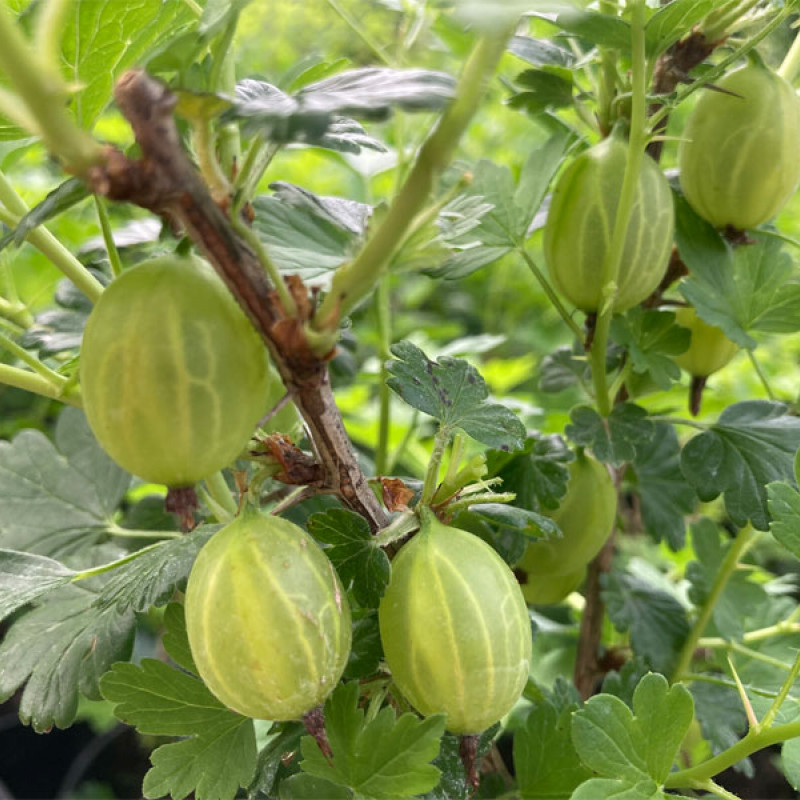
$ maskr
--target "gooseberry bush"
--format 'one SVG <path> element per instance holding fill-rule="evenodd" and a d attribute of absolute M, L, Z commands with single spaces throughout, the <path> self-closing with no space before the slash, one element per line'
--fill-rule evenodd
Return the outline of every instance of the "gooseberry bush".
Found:
<path fill-rule="evenodd" d="M 0 696 L 39 734 L 103 712 L 137 729 L 150 749 L 145 798 L 520 798 L 572 800 L 732 797 L 736 774 L 757 778 L 771 752 L 786 784 L 800 790 L 800 638 L 797 360 L 800 307 L 798 188 L 800 181 L 800 39 L 793 40 L 800 2 L 770 0 L 419 2 L 264 4 L 235 0 L 10 0 L 0 8 L 0 344 L 4 442 L 0 448 Z M 270 28 L 282 14 L 319 14 L 348 33 L 325 55 L 296 26 L 290 62 Z"/>

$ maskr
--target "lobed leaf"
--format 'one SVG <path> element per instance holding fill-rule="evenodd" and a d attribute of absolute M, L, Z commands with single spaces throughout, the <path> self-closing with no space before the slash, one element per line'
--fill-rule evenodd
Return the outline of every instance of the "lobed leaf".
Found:
<path fill-rule="evenodd" d="M 571 411 L 570 416 L 572 423 L 566 427 L 565 434 L 579 445 L 590 447 L 599 460 L 618 466 L 635 459 L 637 451 L 643 447 L 655 434 L 655 424 L 647 418 L 647 412 L 640 406 L 630 403 L 623 403 L 615 406 L 605 421 L 596 410 L 589 406 L 578 406 Z"/>
<path fill-rule="evenodd" d="M 37 601 L 53 590 L 69 583 L 75 573 L 56 560 L 28 553 L 0 549 L 0 621 L 29 603 Z"/>

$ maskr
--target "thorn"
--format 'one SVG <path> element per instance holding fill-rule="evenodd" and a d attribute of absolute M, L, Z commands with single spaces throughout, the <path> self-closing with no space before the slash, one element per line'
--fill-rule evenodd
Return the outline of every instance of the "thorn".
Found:
<path fill-rule="evenodd" d="M 759 723 L 737 671 L 734 665 L 730 655 L 728 655 L 727 660 L 737 687 L 748 720 L 749 728 L 754 729 L 758 729 Z"/>

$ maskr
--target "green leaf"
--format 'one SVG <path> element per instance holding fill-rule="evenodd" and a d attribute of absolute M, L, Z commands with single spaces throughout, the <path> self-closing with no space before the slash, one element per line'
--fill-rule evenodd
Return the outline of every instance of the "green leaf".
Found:
<path fill-rule="evenodd" d="M 735 525 L 742 528 L 749 519 L 757 530 L 767 530 L 769 525 L 766 487 L 770 482 L 792 480 L 794 455 L 800 445 L 800 418 L 789 414 L 786 405 L 765 401 L 745 401 L 730 406 L 724 410 L 716 424 L 690 440 L 683 450 L 681 458 L 681 468 L 702 501 L 707 502 L 724 493 L 726 509 Z"/>
<path fill-rule="evenodd" d="M 72 724 L 77 710 L 79 692 L 96 699 L 98 695 L 98 680 L 113 662 L 128 658 L 135 626 L 133 613 L 119 614 L 113 610 L 101 610 L 94 606 L 95 594 L 74 585 L 55 591 L 48 598 L 46 604 L 27 613 L 12 625 L 0 646 L 0 702 L 4 701 L 25 683 L 19 708 L 20 718 L 39 732 L 47 731 L 54 725 L 62 729 Z"/>
<path fill-rule="evenodd" d="M 190 533 L 180 538 L 168 540 L 153 547 L 147 548 L 114 571 L 98 597 L 97 604 L 103 608 L 115 606 L 119 612 L 129 609 L 143 613 L 153 606 L 163 606 L 169 601 L 176 589 L 183 589 L 197 554 L 210 537 L 220 526 L 200 526 Z"/>
<path fill-rule="evenodd" d="M 535 512 L 509 505 L 497 503 L 484 503 L 471 506 L 468 514 L 470 518 L 486 521 L 496 529 L 513 531 L 528 539 L 548 539 L 561 538 L 561 532 L 558 526 L 551 518 Z"/>
<path fill-rule="evenodd" d="M 111 99 L 113 86 L 119 76 L 131 66 L 144 64 L 149 56 L 178 36 L 194 27 L 196 19 L 186 3 L 165 3 L 160 0 L 133 0 L 123 3 L 113 0 L 94 0 L 72 4 L 73 13 L 69 16 L 62 39 L 62 57 L 67 79 L 74 86 L 81 87 L 74 97 L 73 105 L 80 127 L 90 128 Z"/>
<path fill-rule="evenodd" d="M 569 33 L 574 34 L 594 44 L 630 53 L 631 41 L 631 30 L 630 25 L 626 20 L 597 12 L 578 10 L 567 10 L 557 15 L 556 24 Z"/>
<path fill-rule="evenodd" d="M 539 382 L 538 386 L 541 391 L 547 393 L 557 393 L 576 385 L 581 381 L 588 383 L 591 379 L 591 368 L 587 357 L 581 345 L 580 351 L 568 346 L 563 346 L 556 349 L 542 360 L 540 367 Z"/>
<path fill-rule="evenodd" d="M 277 783 L 282 783 L 289 775 L 296 773 L 297 767 L 295 756 L 299 751 L 301 738 L 306 732 L 302 723 L 297 722 L 275 724 L 270 732 L 270 739 L 260 752 L 258 758 L 255 778 L 249 787 L 247 796 L 249 800 L 264 800 L 264 796 L 272 798 L 277 795 Z"/>
<path fill-rule="evenodd" d="M 569 476 L 568 463 L 574 459 L 574 455 L 559 435 L 542 435 L 537 433 L 527 439 L 522 451 L 511 454 L 500 451 L 492 451 L 488 454 L 487 465 L 490 476 L 503 478 L 502 490 L 516 493 L 515 505 L 531 511 L 555 510 L 566 493 Z"/>
<path fill-rule="evenodd" d="M 689 632 L 689 625 L 685 608 L 671 595 L 640 577 L 625 573 L 613 572 L 609 574 L 607 589 L 603 593 L 610 619 L 616 629 L 622 632 L 630 632 L 631 644 L 636 655 L 644 659 L 650 667 L 661 672 L 669 673 Z"/>
<path fill-rule="evenodd" d="M 746 732 L 748 726 L 747 717 L 736 688 L 732 686 L 723 686 L 697 681 L 690 684 L 690 689 L 695 705 L 695 715 L 700 725 L 703 737 L 709 742 L 715 755 L 735 745 Z M 746 762 L 752 768 L 748 758 Z"/>
<path fill-rule="evenodd" d="M 305 773 L 298 773 L 281 782 L 279 789 L 279 800 L 319 800 L 323 798 L 327 800 L 348 800 L 353 797 L 353 793 L 348 789 L 321 778 Z"/>
<path fill-rule="evenodd" d="M 434 715 L 422 720 L 410 712 L 397 717 L 391 707 L 382 708 L 372 720 L 366 721 L 364 711 L 358 707 L 359 685 L 355 682 L 341 685 L 327 701 L 325 707 L 325 726 L 333 755 L 332 764 L 327 760 L 311 736 L 302 739 L 303 771 L 345 787 L 374 800 L 412 796 L 434 789 L 439 779 L 440 771 L 430 763 L 438 755 L 445 722 L 444 715 Z"/>
<path fill-rule="evenodd" d="M 691 337 L 690 331 L 675 324 L 675 313 L 668 311 L 647 310 L 637 307 L 622 315 L 618 315 L 613 318 L 611 326 L 611 335 L 616 342 L 626 348 L 634 371 L 642 374 L 647 372 L 661 389 L 669 389 L 673 382 L 680 379 L 681 370 L 671 357 L 684 352 L 688 349 Z"/>
<path fill-rule="evenodd" d="M 572 715 L 572 737 L 574 745 L 583 763 L 599 775 L 635 785 L 650 780 L 659 786 L 663 784 L 680 749 L 681 743 L 693 719 L 693 701 L 688 689 L 681 684 L 670 686 L 663 675 L 650 673 L 641 680 L 633 695 L 633 711 L 619 699 L 611 695 L 596 695 Z"/>
<path fill-rule="evenodd" d="M 391 376 L 386 383 L 411 406 L 437 419 L 444 426 L 461 428 L 474 439 L 497 449 L 509 450 L 520 449 L 526 431 L 522 423 L 511 411 L 503 406 L 486 402 L 489 392 L 478 371 L 465 360 L 444 356 L 438 362 L 430 361 L 420 349 L 406 340 L 392 346 L 391 352 L 397 358 L 388 365 Z"/>
<path fill-rule="evenodd" d="M 532 800 L 556 798 L 569 798 L 576 788 L 594 774 L 582 764 L 571 739 L 571 716 L 578 707 L 575 703 L 558 707 L 546 697 L 531 706 L 524 726 L 516 730 L 513 745 L 513 756 L 519 790 L 523 798 Z"/>
<path fill-rule="evenodd" d="M 376 543 L 365 519 L 356 513 L 343 509 L 333 509 L 313 515 L 308 519 L 308 529 L 312 536 L 327 547 L 325 552 L 337 570 L 344 586 L 352 591 L 360 605 L 370 608 L 376 608 L 389 580 L 391 569 L 387 555 Z"/>
<path fill-rule="evenodd" d="M 380 661 L 383 656 L 377 613 L 373 612 L 353 622 L 351 651 L 344 672 L 344 677 L 351 680 L 364 678 L 374 675 L 378 670 Z"/>
<path fill-rule="evenodd" d="M 571 797 L 570 800 L 692 800 L 684 796 L 668 795 L 664 794 L 652 780 L 644 780 L 634 784 L 624 780 L 600 779 L 594 778 L 581 785 Z"/>
<path fill-rule="evenodd" d="M 106 535 L 112 524 L 112 516 L 129 485 L 130 476 L 116 465 L 97 445 L 81 411 L 68 408 L 59 416 L 54 445 L 39 431 L 25 429 L 12 442 L 0 441 L 0 495 L 3 499 L 0 509 L 0 547 L 55 557 L 80 552 Z"/>
<path fill-rule="evenodd" d="M 353 251 L 360 241 L 360 232 L 345 226 L 343 219 L 337 219 L 329 212 L 330 202 L 339 199 L 314 196 L 318 203 L 315 208 L 290 202 L 295 198 L 284 191 L 272 196 L 262 195 L 257 197 L 253 204 L 256 215 L 254 229 L 277 265 L 288 274 L 297 274 L 307 281 L 330 277 L 331 272 L 350 258 Z M 363 222 L 364 226 L 368 217 L 368 207 L 364 207 Z"/>
<path fill-rule="evenodd" d="M 29 603 L 36 601 L 53 590 L 70 582 L 74 572 L 57 561 L 41 556 L 20 552 L 0 549 L 0 621 Z"/>
<path fill-rule="evenodd" d="M 21 218 L 16 228 L 0 240 L 0 251 L 12 243 L 17 247 L 21 246 L 28 234 L 48 220 L 67 210 L 87 197 L 90 193 L 85 182 L 77 178 L 71 178 L 52 191 L 48 193 L 44 200 L 37 204 Z"/>
<path fill-rule="evenodd" d="M 509 103 L 513 108 L 524 109 L 527 113 L 535 115 L 550 109 L 568 107 L 573 104 L 573 94 L 574 90 L 572 72 L 569 68 L 561 67 L 545 66 L 540 68 L 528 69 L 516 76 L 515 82 L 522 90 L 511 97 Z"/>
<path fill-rule="evenodd" d="M 680 467 L 681 449 L 675 429 L 669 424 L 656 424 L 654 438 L 637 448 L 636 457 L 632 465 L 635 476 L 633 491 L 639 496 L 643 521 L 646 531 L 657 541 L 663 540 L 676 552 L 682 548 L 685 540 L 685 516 L 692 512 L 697 502 L 695 491 L 687 482 Z"/>
<path fill-rule="evenodd" d="M 174 602 L 166 606 L 163 619 L 164 631 L 162 638 L 162 644 L 169 657 L 179 666 L 193 674 L 198 675 L 198 671 L 194 662 L 186 631 L 184 606 L 180 603 Z"/>
<path fill-rule="evenodd" d="M 567 67 L 571 67 L 575 61 L 575 55 L 568 49 L 545 39 L 536 39 L 523 35 L 515 35 L 510 39 L 508 47 L 510 52 L 534 66 L 545 66 L 549 65 Z"/>
<path fill-rule="evenodd" d="M 182 741 L 157 748 L 151 755 L 152 768 L 145 777 L 143 790 L 146 797 L 157 798 L 170 794 L 177 800 L 194 791 L 198 800 L 233 800 L 240 786 L 246 787 L 254 776 L 257 754 L 253 721 L 226 708 L 208 690 L 202 682 L 159 661 L 146 658 L 140 665 L 118 664 L 101 680 L 102 695 L 115 705 L 114 712 L 117 717 L 146 734 L 191 737 Z"/>
<path fill-rule="evenodd" d="M 206 0 L 198 28 L 198 34 L 207 38 L 215 35 L 223 30 L 229 23 L 232 17 L 240 13 L 252 0 Z"/>
<path fill-rule="evenodd" d="M 791 257 L 783 248 L 783 243 L 774 237 L 752 234 L 754 242 L 736 249 L 731 266 L 728 259 L 714 259 L 688 264 L 692 275 L 680 285 L 681 293 L 695 308 L 699 317 L 705 321 L 722 329 L 726 336 L 744 348 L 753 349 L 757 342 L 749 335 L 753 332 L 778 333 L 795 332 L 800 326 L 800 278 Z"/>
<path fill-rule="evenodd" d="M 663 52 L 692 30 L 693 26 L 702 20 L 715 6 L 714 0 L 675 0 L 661 8 L 649 19 L 645 29 L 647 53 L 651 56 L 655 56 Z"/>
<path fill-rule="evenodd" d="M 774 482 L 767 486 L 768 500 L 768 508 L 771 519 L 770 531 L 776 540 L 789 552 L 800 560 L 800 493 L 794 488 L 785 483 Z"/>
<path fill-rule="evenodd" d="M 795 738 L 784 742 L 781 749 L 781 764 L 782 770 L 787 780 L 796 791 L 800 791 L 800 738 Z"/>
<path fill-rule="evenodd" d="M 645 445 L 655 434 L 655 424 L 647 418 L 647 412 L 641 407 L 631 403 L 623 403 L 614 407 L 606 421 L 590 406 L 578 406 L 571 411 L 570 416 L 572 423 L 565 428 L 566 435 L 579 445 L 591 448 L 598 459 L 616 466 L 634 460 L 638 449 Z"/>

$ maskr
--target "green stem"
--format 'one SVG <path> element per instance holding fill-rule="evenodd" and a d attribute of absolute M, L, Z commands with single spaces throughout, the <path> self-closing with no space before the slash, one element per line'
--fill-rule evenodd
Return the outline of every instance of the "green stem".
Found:
<path fill-rule="evenodd" d="M 791 671 L 791 665 L 774 657 L 762 653 L 737 642 L 731 642 L 728 651 L 737 653 L 753 660 L 758 661 L 782 671 Z"/>
<path fill-rule="evenodd" d="M 104 199 L 98 195 L 94 195 L 94 199 L 103 238 L 106 248 L 113 278 L 121 275 L 123 269 L 119 253 L 113 238 L 113 232 Z"/>
<path fill-rule="evenodd" d="M 409 444 L 415 437 L 419 414 L 418 410 L 414 410 L 412 417 L 402 441 L 395 451 L 391 455 L 387 463 L 387 473 L 391 474 L 395 466 L 403 455 Z"/>
<path fill-rule="evenodd" d="M 87 133 L 77 126 L 66 107 L 68 93 L 64 83 L 57 71 L 49 68 L 43 58 L 25 39 L 5 3 L 0 5 L 0 70 L 23 102 L 29 115 L 35 122 L 35 130 L 28 130 L 33 134 L 40 135 L 48 149 L 62 162 L 66 170 L 78 175 L 85 175 L 91 167 L 101 162 L 103 154 L 101 146 Z"/>
<path fill-rule="evenodd" d="M 710 42 L 717 42 L 733 33 L 729 28 L 758 4 L 761 0 L 741 0 L 737 2 L 732 2 L 725 4 L 718 10 L 709 14 L 701 24 L 700 29 Z"/>
<path fill-rule="evenodd" d="M 741 800 L 738 796 L 720 786 L 710 779 L 695 788 L 709 792 L 725 800 Z"/>
<path fill-rule="evenodd" d="M 739 561 L 756 536 L 751 527 L 745 527 L 740 530 L 737 536 L 730 545 L 727 553 L 717 572 L 710 592 L 684 644 L 673 672 L 672 682 L 677 681 L 680 676 L 688 670 L 699 640 L 712 616 L 713 612 L 720 597 L 737 567 Z"/>
<path fill-rule="evenodd" d="M 785 620 L 774 625 L 765 627 L 757 630 L 745 633 L 742 638 L 743 643 L 753 643 L 765 640 L 780 635 L 786 635 L 800 633 L 800 623 Z M 703 637 L 698 642 L 698 647 L 710 649 L 729 649 L 731 644 L 729 641 L 719 637 Z"/>
<path fill-rule="evenodd" d="M 135 560 L 141 556 L 161 546 L 162 542 L 158 542 L 143 548 L 137 551 L 112 562 L 92 568 L 78 572 L 71 578 L 71 582 L 76 582 L 107 573 Z M 167 535 L 171 538 L 175 535 L 171 532 L 158 532 L 163 536 Z"/>
<path fill-rule="evenodd" d="M 54 385 L 51 381 L 36 373 L 28 370 L 3 364 L 0 364 L 0 383 L 22 389 L 48 398 L 55 399 L 80 408 L 82 404 L 79 389 L 75 387 L 62 394 L 61 387 Z"/>
<path fill-rule="evenodd" d="M 390 352 L 392 332 L 389 275 L 377 285 L 375 304 L 379 342 L 378 351 L 380 362 L 379 377 L 379 423 L 378 442 L 375 461 L 375 470 L 378 475 L 385 475 L 388 463 L 388 452 L 391 421 L 391 391 L 387 382 L 390 376 L 388 369 L 388 363 L 392 356 Z"/>
<path fill-rule="evenodd" d="M 230 196 L 231 187 L 226 176 L 221 167 L 216 155 L 216 142 L 213 129 L 213 122 L 209 119 L 193 120 L 193 141 L 199 167 L 204 178 L 209 187 L 212 197 L 218 202 L 222 202 Z"/>
<path fill-rule="evenodd" d="M 562 319 L 579 341 L 584 340 L 584 334 L 579 325 L 575 322 L 546 278 L 533 259 L 524 247 L 519 247 L 518 251 L 550 301 Z"/>
<path fill-rule="evenodd" d="M 287 316 L 294 317 L 297 313 L 296 304 L 283 279 L 278 268 L 269 256 L 261 241 L 255 232 L 245 224 L 238 214 L 230 218 L 234 228 L 246 241 L 254 251 L 278 294 L 280 301 Z"/>
<path fill-rule="evenodd" d="M 609 389 L 609 397 L 613 399 L 616 397 L 622 387 L 629 378 L 632 371 L 632 363 L 629 359 L 622 368 Z"/>
<path fill-rule="evenodd" d="M 127 529 L 120 526 L 113 526 L 107 531 L 111 535 L 119 538 L 136 539 L 173 539 L 182 538 L 184 534 L 178 532 L 166 531 L 155 531 L 147 530 Z"/>
<path fill-rule="evenodd" d="M 350 28 L 374 54 L 384 65 L 391 66 L 391 61 L 386 54 L 382 47 L 374 41 L 365 29 L 361 26 L 357 20 L 353 17 L 339 4 L 338 0 L 326 0 L 329 6 Z"/>
<path fill-rule="evenodd" d="M 257 137 L 251 143 L 245 158 L 242 168 L 238 174 L 234 183 L 234 189 L 235 203 L 233 207 L 233 214 L 238 215 L 245 203 L 251 201 L 261 178 L 280 148 L 280 145 L 267 143 Z"/>
<path fill-rule="evenodd" d="M 798 652 L 793 665 L 782 686 L 776 698 L 760 723 L 758 728 L 761 730 L 769 729 L 773 725 L 779 711 L 796 681 L 800 672 L 800 652 Z"/>
<path fill-rule="evenodd" d="M 466 442 L 466 437 L 464 433 L 460 431 L 455 434 L 451 447 L 449 460 L 447 469 L 442 484 L 453 483 L 459 470 L 459 466 L 463 456 L 464 447 Z"/>
<path fill-rule="evenodd" d="M 734 745 L 715 756 L 693 767 L 671 773 L 664 782 L 664 788 L 670 789 L 683 788 L 702 788 L 705 782 L 752 754 L 769 746 L 800 736 L 800 720 L 786 724 L 772 727 L 766 730 L 758 731 L 752 730 Z"/>
<path fill-rule="evenodd" d="M 198 486 L 196 491 L 199 501 L 207 507 L 214 519 L 221 523 L 226 523 L 232 520 L 231 515 L 221 506 L 217 503 L 207 490 L 202 486 Z"/>
<path fill-rule="evenodd" d="M 220 522 L 227 522 L 234 518 L 238 512 L 238 507 L 235 501 L 222 472 L 218 471 L 204 480 L 207 489 L 214 502 L 223 510 L 226 515 L 224 519 L 219 519 Z"/>
<path fill-rule="evenodd" d="M 650 118 L 651 130 L 658 130 L 659 123 L 690 95 L 721 77 L 731 65 L 735 63 L 752 50 L 765 38 L 778 28 L 793 12 L 788 6 L 780 12 L 756 34 L 748 39 L 745 43 L 703 75 L 702 80 L 695 80 L 679 92 L 672 103 L 664 106 Z"/>
<path fill-rule="evenodd" d="M 737 691 L 738 687 L 735 681 L 708 674 L 687 672 L 683 674 L 679 677 L 680 682 L 685 683 L 695 683 L 693 682 L 705 683 L 730 689 Z M 752 694 L 767 698 L 775 699 L 776 693 L 759 689 L 755 687 L 749 686 L 748 691 Z"/>
<path fill-rule="evenodd" d="M 42 253 L 94 303 L 98 300 L 104 289 L 102 285 L 59 240 L 44 227 L 40 226 L 26 234 L 26 240 Z M 0 222 L 12 228 L 16 228 L 27 209 L 20 214 L 10 212 L 4 196 L 3 184 L 8 182 L 0 172 L 0 200 L 7 208 L 0 208 Z"/>
<path fill-rule="evenodd" d="M 764 388 L 768 396 L 771 401 L 776 401 L 777 398 L 772 389 L 765 374 L 755 356 L 754 351 L 748 348 L 747 353 L 752 365 Z"/>
<path fill-rule="evenodd" d="M 516 498 L 516 494 L 511 492 L 501 493 L 488 492 L 483 494 L 476 494 L 453 502 L 447 505 L 447 509 L 448 513 L 454 513 L 463 509 L 467 509 L 474 505 L 489 503 L 512 503 Z"/>
<path fill-rule="evenodd" d="M 39 7 L 37 11 L 34 39 L 35 50 L 46 60 L 47 70 L 57 73 L 59 68 L 59 61 L 61 50 L 61 41 L 66 25 L 66 17 L 73 0 L 49 0 Z"/>
<path fill-rule="evenodd" d="M 218 72 L 212 71 L 211 86 L 213 91 L 218 91 L 234 97 L 236 88 L 235 51 L 232 45 L 234 36 L 239 23 L 239 14 L 234 14 L 225 33 L 216 49 L 214 67 L 219 63 L 220 67 Z M 228 176 L 234 176 L 241 159 L 241 140 L 238 126 L 232 123 L 220 126 L 217 133 L 219 152 L 219 160 L 223 170 Z"/>
<path fill-rule="evenodd" d="M 30 327 L 34 320 L 33 316 L 24 304 L 16 302 L 13 303 L 0 296 L 0 315 L 22 331 Z"/>
<path fill-rule="evenodd" d="M 58 373 L 51 369 L 42 362 L 32 353 L 22 347 L 0 331 L 0 347 L 6 350 L 28 366 L 36 373 L 44 378 L 61 392 L 68 381 L 67 377 Z"/>
<path fill-rule="evenodd" d="M 672 425 L 678 425 L 690 427 L 702 431 L 708 430 L 709 426 L 708 424 L 689 419 L 666 416 L 656 415 L 649 418 L 652 420 L 650 421 L 666 423 Z"/>
<path fill-rule="evenodd" d="M 441 463 L 446 447 L 452 432 L 448 426 L 441 426 L 435 435 L 433 449 L 426 473 L 420 502 L 420 506 L 425 506 L 429 505 L 436 491 L 439 481 L 439 475 Z"/>
<path fill-rule="evenodd" d="M 194 0 L 183 0 L 184 4 L 198 17 L 202 17 L 203 12 L 203 8 Z"/>
<path fill-rule="evenodd" d="M 777 74 L 792 84 L 800 71 L 800 30 L 795 37 L 793 43 L 777 71 Z"/>
<path fill-rule="evenodd" d="M 508 33 L 480 38 L 468 59 L 461 76 L 454 101 L 440 119 L 433 132 L 422 146 L 405 182 L 391 204 L 381 224 L 377 226 L 360 252 L 352 262 L 336 271 L 331 287 L 312 323 L 316 331 L 325 334 L 315 348 L 318 353 L 328 352 L 335 341 L 340 319 L 351 311 L 377 284 L 397 246 L 403 241 L 407 230 L 429 196 L 436 177 L 450 161 L 460 139 L 476 111 L 490 81 L 504 52 Z"/>
<path fill-rule="evenodd" d="M 612 405 L 607 386 L 606 355 L 609 333 L 617 289 L 616 285 L 636 189 L 641 171 L 646 143 L 647 108 L 646 81 L 647 68 L 645 44 L 645 0 L 636 0 L 633 4 L 631 25 L 632 37 L 632 109 L 626 167 L 619 199 L 611 242 L 603 264 L 603 286 L 602 307 L 598 313 L 591 353 L 592 374 L 598 411 L 605 417 L 610 413 Z"/>

